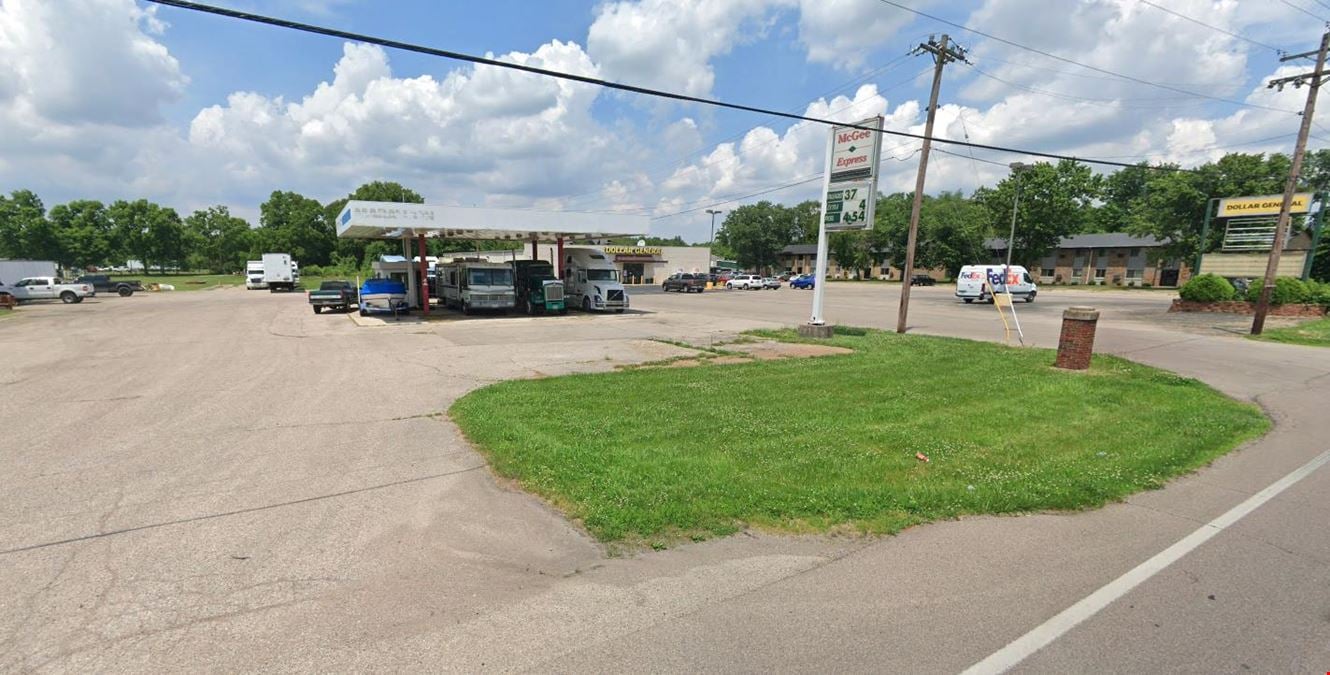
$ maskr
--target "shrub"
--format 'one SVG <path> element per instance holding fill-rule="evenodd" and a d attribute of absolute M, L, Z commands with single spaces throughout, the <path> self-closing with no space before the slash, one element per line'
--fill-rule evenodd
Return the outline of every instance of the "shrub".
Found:
<path fill-rule="evenodd" d="M 1290 277 L 1278 277 L 1275 281 L 1275 286 L 1272 292 L 1270 301 L 1272 305 L 1294 304 L 1307 302 L 1310 297 L 1309 289 L 1301 280 Z M 1258 302 L 1263 282 L 1260 278 L 1252 281 L 1247 293 L 1247 300 L 1251 302 Z"/>
<path fill-rule="evenodd" d="M 1232 300 L 1236 293 L 1232 284 L 1222 277 L 1212 274 L 1202 274 L 1191 279 L 1179 289 L 1180 296 L 1184 301 L 1199 302 L 1216 302 Z"/>
<path fill-rule="evenodd" d="M 1322 305 L 1330 308 L 1330 282 L 1318 282 L 1313 280 L 1306 282 L 1308 293 L 1308 297 L 1306 302 Z"/>

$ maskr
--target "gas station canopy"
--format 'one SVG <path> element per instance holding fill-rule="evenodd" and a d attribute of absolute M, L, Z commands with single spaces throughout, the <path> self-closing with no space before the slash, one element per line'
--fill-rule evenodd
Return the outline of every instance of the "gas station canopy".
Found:
<path fill-rule="evenodd" d="M 398 239 L 422 236 L 443 238 L 530 241 L 549 242 L 643 236 L 648 232 L 649 220 L 647 216 L 623 214 L 547 211 L 449 206 L 391 202 L 349 201 L 337 218 L 337 237 L 365 239 Z"/>

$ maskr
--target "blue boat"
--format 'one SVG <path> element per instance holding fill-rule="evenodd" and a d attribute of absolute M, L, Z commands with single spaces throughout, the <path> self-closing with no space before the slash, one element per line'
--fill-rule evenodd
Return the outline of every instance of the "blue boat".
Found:
<path fill-rule="evenodd" d="M 360 288 L 359 299 L 359 311 L 362 316 L 372 313 L 409 313 L 406 288 L 404 284 L 396 280 L 381 278 L 365 280 Z"/>

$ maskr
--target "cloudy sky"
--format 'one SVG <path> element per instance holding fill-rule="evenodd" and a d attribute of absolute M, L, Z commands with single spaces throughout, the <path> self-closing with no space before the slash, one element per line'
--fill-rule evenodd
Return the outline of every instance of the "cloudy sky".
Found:
<path fill-rule="evenodd" d="M 375 178 L 401 181 L 433 202 L 651 214 L 653 234 L 706 240 L 709 207 L 725 209 L 764 198 L 791 203 L 816 196 L 827 131 L 814 125 L 670 102 L 247 23 L 131 0 L 0 0 L 0 170 L 0 191 L 33 188 L 49 205 L 84 196 L 106 200 L 145 197 L 187 211 L 218 202 L 249 218 L 272 189 L 296 190 L 325 202 Z M 902 0 L 896 2 L 981 31 L 985 36 L 913 14 L 880 0 L 489 0 L 483 3 L 428 0 L 214 0 L 218 5 L 611 80 L 846 121 L 884 113 L 887 128 L 921 133 L 931 60 L 907 52 L 931 34 L 948 33 L 969 51 L 970 63 L 947 66 L 936 133 L 942 137 L 1088 157 L 1201 163 L 1231 150 L 1291 152 L 1305 90 L 1269 91 L 1267 78 L 1311 69 L 1308 61 L 1280 64 L 1277 48 L 1296 53 L 1315 48 L 1330 2 L 1307 0 Z M 999 179 L 1020 155 L 954 148 L 931 163 L 927 190 L 971 190 Z M 888 137 L 881 188 L 887 192 L 912 188 L 919 142 Z M 1330 121 L 1312 131 L 1330 141 Z"/>

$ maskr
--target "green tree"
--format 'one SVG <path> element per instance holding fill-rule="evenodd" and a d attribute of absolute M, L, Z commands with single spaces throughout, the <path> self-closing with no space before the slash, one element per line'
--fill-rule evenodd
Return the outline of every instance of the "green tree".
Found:
<path fill-rule="evenodd" d="M 0 257 L 17 258 L 50 257 L 34 253 L 38 245 L 36 241 L 31 241 L 40 230 L 45 229 L 47 225 L 44 205 L 38 196 L 30 190 L 14 190 L 8 198 L 0 194 Z"/>
<path fill-rule="evenodd" d="M 873 260 L 873 256 L 869 250 L 869 241 L 864 230 L 829 232 L 828 241 L 828 254 L 830 259 L 835 261 L 844 270 L 851 273 L 853 277 L 866 277 L 865 269 L 871 267 Z"/>
<path fill-rule="evenodd" d="M 1089 221 L 1100 190 L 1100 178 L 1086 165 L 1070 160 L 1061 160 L 1056 164 L 1041 162 L 1028 167 L 1018 175 L 1007 176 L 994 188 L 982 188 L 976 191 L 974 199 L 988 210 L 990 230 L 1004 239 L 1008 237 L 1017 180 L 1020 180 L 1020 195 L 1013 255 L 1013 261 L 1036 261 L 1057 246 L 1062 237 L 1082 232 Z"/>
<path fill-rule="evenodd" d="M 1124 168 L 1106 176 L 1103 180 L 1100 198 L 1102 202 L 1098 208 L 1094 209 L 1092 217 L 1087 224 L 1087 231 L 1102 232 L 1126 232 L 1132 227 L 1132 210 L 1135 203 L 1146 196 L 1148 184 L 1154 171 L 1143 163 L 1136 166 Z"/>
<path fill-rule="evenodd" d="M 750 269 L 769 268 L 777 264 L 779 252 L 786 246 L 800 238 L 801 234 L 795 213 L 786 207 L 767 201 L 739 207 L 728 214 L 717 233 L 717 241 L 734 252 L 737 261 L 742 267 Z"/>
<path fill-rule="evenodd" d="M 231 215 L 227 207 L 219 205 L 202 210 L 198 210 L 185 219 L 185 225 L 190 237 L 197 244 L 191 252 L 196 255 L 201 266 L 217 273 L 230 273 L 244 270 L 254 236 L 249 225 L 245 220 Z"/>
<path fill-rule="evenodd" d="M 984 206 L 957 192 L 944 192 L 935 197 L 925 196 L 922 202 L 916 244 L 915 268 L 922 270 L 944 268 L 951 277 L 959 272 L 961 266 L 986 260 L 991 254 L 984 248 L 985 224 L 989 214 Z M 908 225 L 912 202 L 911 193 L 897 193 L 880 198 L 876 207 L 874 227 L 870 234 L 874 249 L 884 251 L 893 266 L 903 270 L 908 241 Z"/>
<path fill-rule="evenodd" d="M 49 212 L 48 217 L 59 245 L 59 253 L 56 258 L 63 268 L 80 270 L 106 262 L 111 254 L 111 227 L 106 208 L 101 202 L 93 200 L 78 200 L 55 206 Z"/>
<path fill-rule="evenodd" d="M 166 264 L 170 263 L 177 268 L 181 268 L 188 255 L 188 234 L 177 212 L 173 208 L 161 207 L 154 204 L 147 214 L 145 238 L 151 259 L 158 263 L 159 272 L 164 273 Z M 145 270 L 147 262 L 145 258 Z"/>
<path fill-rule="evenodd" d="M 256 234 L 257 250 L 252 253 L 277 252 L 288 253 L 296 260 L 304 264 L 326 265 L 330 263 L 336 240 L 334 227 L 323 206 L 317 201 L 294 192 L 274 191 L 260 207 L 260 227 Z"/>

